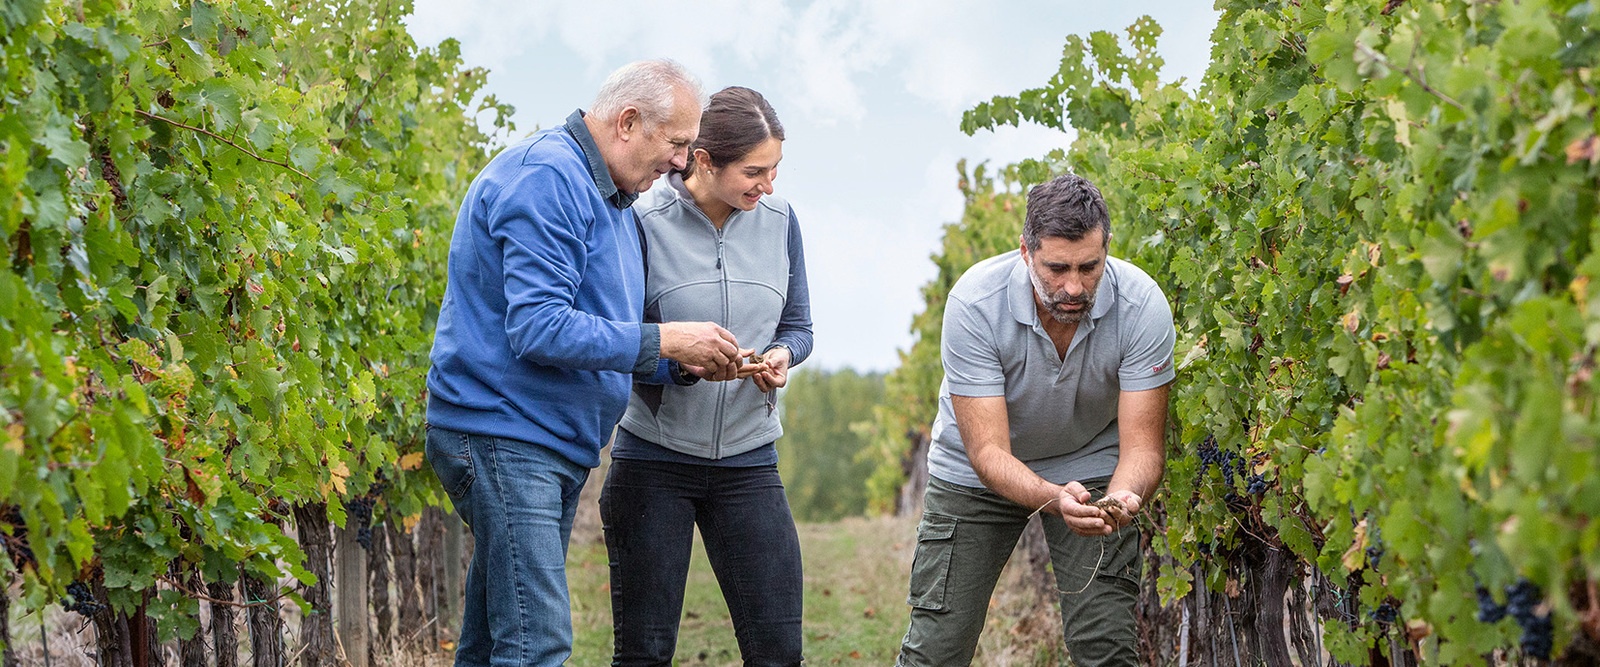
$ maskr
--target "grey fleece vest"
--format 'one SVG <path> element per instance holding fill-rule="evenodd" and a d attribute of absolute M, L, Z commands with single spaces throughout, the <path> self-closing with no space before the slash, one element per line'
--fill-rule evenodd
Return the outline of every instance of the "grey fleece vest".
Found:
<path fill-rule="evenodd" d="M 649 268 L 646 282 L 645 309 L 647 321 L 714 321 L 733 333 L 741 347 L 762 350 L 772 341 L 788 296 L 789 268 L 788 237 L 791 210 L 786 201 L 770 195 L 763 197 L 752 211 L 735 210 L 719 231 L 694 204 L 679 175 L 673 174 L 643 195 L 634 207 L 647 239 Z M 722 382 L 703 381 L 690 386 L 636 384 L 620 426 L 640 437 L 678 452 L 715 460 L 745 452 L 777 439 L 783 433 L 777 412 L 769 413 L 764 395 L 751 379 Z"/>

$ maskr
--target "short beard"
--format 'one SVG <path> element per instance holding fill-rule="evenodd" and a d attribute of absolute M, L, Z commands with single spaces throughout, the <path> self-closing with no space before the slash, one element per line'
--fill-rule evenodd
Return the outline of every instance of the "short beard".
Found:
<path fill-rule="evenodd" d="M 1095 298 L 1095 290 L 1089 290 L 1082 296 L 1075 298 L 1067 296 L 1057 298 L 1047 294 L 1042 283 L 1036 274 L 1030 268 L 1028 272 L 1038 301 L 1051 318 L 1061 324 L 1078 324 L 1092 311 Z M 1067 312 L 1059 311 L 1054 307 L 1068 304 L 1081 304 L 1082 308 L 1075 312 Z"/>

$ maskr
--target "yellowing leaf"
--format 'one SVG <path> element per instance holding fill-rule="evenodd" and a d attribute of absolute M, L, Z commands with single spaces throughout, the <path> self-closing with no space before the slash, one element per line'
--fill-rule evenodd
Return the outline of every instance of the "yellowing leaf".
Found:
<path fill-rule="evenodd" d="M 1341 561 L 1346 571 L 1355 572 L 1361 569 L 1366 561 L 1364 551 L 1367 546 L 1367 521 L 1363 518 L 1353 529 L 1353 537 L 1351 545 L 1343 555 Z"/>
<path fill-rule="evenodd" d="M 6 437 L 3 447 L 10 452 L 19 455 L 23 453 L 24 447 L 23 435 L 25 431 L 25 427 L 20 423 L 13 423 L 6 427 Z"/>
<path fill-rule="evenodd" d="M 406 454 L 400 457 L 399 462 L 399 467 L 403 470 L 410 471 L 417 470 L 421 468 L 424 456 L 422 452 L 413 452 L 415 453 Z"/>
<path fill-rule="evenodd" d="M 1347 332 L 1354 334 L 1360 328 L 1360 314 L 1358 310 L 1353 310 L 1342 317 L 1342 323 Z"/>
<path fill-rule="evenodd" d="M 341 461 L 335 461 L 329 467 L 331 477 L 330 481 L 339 494 L 347 494 L 346 481 L 350 475 L 350 471 L 347 465 Z"/>

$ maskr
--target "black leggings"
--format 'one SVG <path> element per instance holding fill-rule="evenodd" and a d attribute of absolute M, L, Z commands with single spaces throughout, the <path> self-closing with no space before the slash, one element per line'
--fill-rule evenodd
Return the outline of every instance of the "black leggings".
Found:
<path fill-rule="evenodd" d="M 784 667 L 800 664 L 802 655 L 802 567 L 797 533 L 776 465 L 736 468 L 634 460 L 615 460 L 610 469 L 599 501 L 610 563 L 615 649 L 613 666 L 670 665 L 674 655 L 695 528 L 698 524 L 710 561 L 728 606 L 745 666 Z"/>

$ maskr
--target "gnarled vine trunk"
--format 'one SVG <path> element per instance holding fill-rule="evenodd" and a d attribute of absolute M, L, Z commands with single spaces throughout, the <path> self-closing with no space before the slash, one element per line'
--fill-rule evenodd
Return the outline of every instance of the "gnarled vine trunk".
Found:
<path fill-rule="evenodd" d="M 211 634 L 216 667 L 238 667 L 238 640 L 234 622 L 234 605 L 235 599 L 234 586 L 228 583 L 219 581 L 209 583 L 206 588 L 208 594 L 214 601 L 210 603 L 211 619 Z"/>
<path fill-rule="evenodd" d="M 296 505 L 293 511 L 300 546 L 306 557 L 306 568 L 316 579 L 315 583 L 303 588 L 302 597 L 310 608 L 301 621 L 301 652 L 300 663 L 302 667 L 334 667 L 338 658 L 333 623 L 331 592 L 332 571 L 332 536 L 325 503 Z"/>
<path fill-rule="evenodd" d="M 250 604 L 248 614 L 253 667 L 285 667 L 286 657 L 283 634 L 284 624 L 278 607 L 279 591 L 275 582 L 269 582 L 247 574 L 241 581 L 245 601 Z"/>

